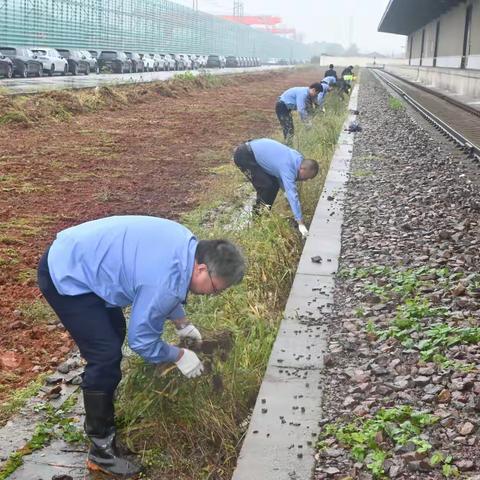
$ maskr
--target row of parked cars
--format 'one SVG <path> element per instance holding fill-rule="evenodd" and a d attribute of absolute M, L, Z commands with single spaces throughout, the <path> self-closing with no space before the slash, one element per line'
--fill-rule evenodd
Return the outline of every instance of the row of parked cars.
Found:
<path fill-rule="evenodd" d="M 212 55 L 149 53 L 113 50 L 88 50 L 42 47 L 28 47 L 0 46 L 0 76 L 11 78 L 16 76 L 24 78 L 31 76 L 56 75 L 75 75 L 105 72 L 120 73 L 128 73 L 181 70 L 189 70 L 203 68 L 252 67 L 260 65 L 260 59 L 256 57 L 247 57 Z"/>

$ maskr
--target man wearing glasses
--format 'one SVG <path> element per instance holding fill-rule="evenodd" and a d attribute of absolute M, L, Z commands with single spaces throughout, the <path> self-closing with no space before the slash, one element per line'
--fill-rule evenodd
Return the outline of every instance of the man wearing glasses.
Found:
<path fill-rule="evenodd" d="M 193 351 L 168 344 L 161 339 L 165 322 L 168 318 L 174 323 L 179 337 L 201 341 L 202 337 L 197 328 L 188 322 L 183 306 L 189 292 L 196 294 L 217 294 L 242 280 L 245 268 L 244 258 L 236 246 L 225 240 L 197 240 L 187 228 L 175 222 L 160 218 L 144 216 L 114 216 L 84 223 L 60 232 L 40 261 L 38 271 L 39 288 L 73 338 L 86 362 L 82 385 L 86 415 L 85 430 L 92 443 L 87 462 L 90 469 L 127 477 L 139 474 L 140 468 L 119 455 L 115 445 L 115 433 L 113 396 L 121 377 L 122 346 L 126 335 L 126 322 L 121 308 L 132 305 L 128 329 L 128 341 L 130 348 L 151 364 L 173 362 L 188 379 L 202 374 L 204 366 Z"/>

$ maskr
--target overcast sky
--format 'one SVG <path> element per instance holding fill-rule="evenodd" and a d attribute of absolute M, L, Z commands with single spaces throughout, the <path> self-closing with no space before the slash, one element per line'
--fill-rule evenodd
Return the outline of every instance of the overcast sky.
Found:
<path fill-rule="evenodd" d="M 348 46 L 350 38 L 357 44 L 362 51 L 377 51 L 388 54 L 401 52 L 406 42 L 405 36 L 378 33 L 377 28 L 389 0 L 243 0 L 245 14 L 259 14 L 279 16 L 283 18 L 284 24 L 295 28 L 305 35 L 304 42 L 322 41 L 335 42 Z M 214 14 L 232 14 L 234 0 L 198 0 L 199 9 Z M 191 6 L 193 0 L 178 0 L 178 3 Z M 350 34 L 350 24 L 353 28 Z"/>

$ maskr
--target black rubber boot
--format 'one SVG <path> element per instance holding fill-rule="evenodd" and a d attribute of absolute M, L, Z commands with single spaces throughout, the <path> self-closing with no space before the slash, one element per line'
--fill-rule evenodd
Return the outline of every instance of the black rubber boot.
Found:
<path fill-rule="evenodd" d="M 84 425 L 85 431 L 91 442 L 91 446 L 89 452 L 87 460 L 87 466 L 90 471 L 98 471 L 117 478 L 134 478 L 142 472 L 142 468 L 120 456 L 116 446 L 116 431 L 114 423 L 114 411 L 112 395 L 99 391 L 92 391 L 84 390 L 83 392 L 86 416 Z"/>

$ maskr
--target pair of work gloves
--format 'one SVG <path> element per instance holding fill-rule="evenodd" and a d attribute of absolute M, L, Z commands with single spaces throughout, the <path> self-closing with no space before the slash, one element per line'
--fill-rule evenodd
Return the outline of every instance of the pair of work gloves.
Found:
<path fill-rule="evenodd" d="M 178 369 L 188 378 L 194 378 L 199 376 L 204 372 L 204 367 L 196 353 L 188 349 L 182 349 L 183 354 L 175 363 Z M 181 340 L 189 338 L 199 343 L 202 341 L 202 337 L 198 329 L 194 325 L 190 324 L 180 329 L 176 329 L 176 333 Z"/>

